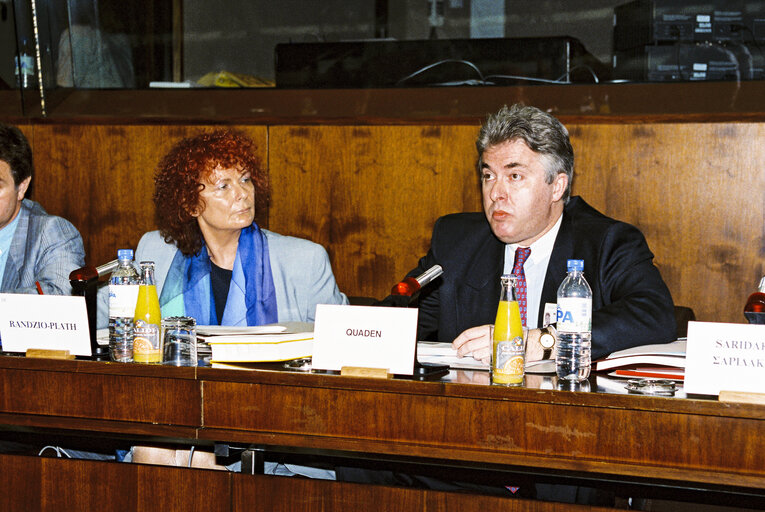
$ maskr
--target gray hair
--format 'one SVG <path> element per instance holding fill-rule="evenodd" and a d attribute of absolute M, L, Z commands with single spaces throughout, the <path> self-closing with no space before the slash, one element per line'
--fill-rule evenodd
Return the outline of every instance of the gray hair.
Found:
<path fill-rule="evenodd" d="M 513 140 L 523 140 L 532 151 L 541 155 L 545 173 L 545 181 L 550 185 L 558 174 L 565 173 L 568 178 L 568 184 L 563 196 L 564 204 L 568 201 L 573 178 L 574 156 L 567 129 L 553 116 L 535 107 L 516 104 L 510 107 L 504 106 L 496 113 L 489 115 L 480 130 L 476 144 L 478 155 L 478 170 L 481 171 L 483 153 L 489 148 Z"/>

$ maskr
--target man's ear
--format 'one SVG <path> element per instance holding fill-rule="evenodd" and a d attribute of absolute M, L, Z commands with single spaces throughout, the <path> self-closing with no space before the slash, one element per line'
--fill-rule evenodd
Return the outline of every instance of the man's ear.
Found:
<path fill-rule="evenodd" d="M 31 180 L 31 176 L 29 176 L 20 183 L 16 189 L 17 193 L 17 200 L 19 201 L 23 200 L 25 194 L 30 184 Z"/>
<path fill-rule="evenodd" d="M 563 196 L 568 185 L 568 178 L 567 174 L 563 173 L 558 173 L 555 178 L 553 182 L 553 201 L 559 201 Z"/>

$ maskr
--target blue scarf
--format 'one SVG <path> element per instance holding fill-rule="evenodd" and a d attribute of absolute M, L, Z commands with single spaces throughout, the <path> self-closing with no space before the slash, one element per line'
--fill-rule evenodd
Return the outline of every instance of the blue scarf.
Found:
<path fill-rule="evenodd" d="M 254 222 L 250 227 L 243 229 L 240 235 L 226 305 L 220 325 L 247 325 L 251 326 L 277 322 L 278 316 L 275 290 L 271 269 L 267 238 Z M 160 305 L 163 317 L 172 316 L 192 316 L 199 325 L 217 325 L 218 323 L 211 283 L 211 264 L 205 242 L 198 255 L 185 257 L 179 250 L 173 259 L 161 292 Z"/>

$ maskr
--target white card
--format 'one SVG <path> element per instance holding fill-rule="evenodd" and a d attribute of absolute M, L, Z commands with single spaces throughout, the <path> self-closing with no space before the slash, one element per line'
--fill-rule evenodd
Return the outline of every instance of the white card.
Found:
<path fill-rule="evenodd" d="M 720 391 L 736 391 L 765 393 L 765 325 L 733 323 L 699 322 L 692 321 L 688 325 L 684 390 L 690 394 L 719 395 Z"/>
<path fill-rule="evenodd" d="M 365 306 L 331 305 L 318 305 L 316 311 L 312 365 L 313 369 L 334 370 L 341 370 L 343 366 L 386 369 L 390 374 L 413 375 L 418 312 L 416 308 L 377 307 Z"/>
<path fill-rule="evenodd" d="M 69 350 L 70 354 L 90 356 L 91 352 L 89 329 L 85 298 L 80 296 L 39 295 L 25 294 L 0 294 L 0 335 L 3 351 L 12 352 L 25 352 L 30 349 Z"/>
<path fill-rule="evenodd" d="M 556 323 L 557 319 L 557 303 L 545 303 L 544 308 L 543 319 L 543 323 L 542 327 L 546 327 L 553 323 Z"/>

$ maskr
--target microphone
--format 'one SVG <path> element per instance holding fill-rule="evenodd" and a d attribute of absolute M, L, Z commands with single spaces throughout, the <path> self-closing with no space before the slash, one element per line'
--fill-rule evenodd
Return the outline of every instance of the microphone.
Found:
<path fill-rule="evenodd" d="M 390 295 L 381 301 L 373 304 L 377 306 L 407 307 L 421 289 L 443 274 L 443 268 L 439 265 L 434 265 L 417 277 L 407 277 L 392 287 Z M 420 363 L 417 357 L 416 344 L 413 373 L 413 378 L 421 380 L 443 376 L 448 373 L 449 369 L 448 365 L 428 363 Z"/>
<path fill-rule="evenodd" d="M 95 267 L 86 265 L 71 272 L 69 276 L 70 283 L 72 287 L 72 295 L 85 297 L 86 306 L 89 325 L 90 342 L 92 355 L 95 360 L 105 360 L 109 358 L 108 347 L 101 346 L 97 341 L 96 331 L 97 311 L 97 283 L 99 278 L 110 273 L 119 266 L 119 260 L 115 259 L 105 264 Z"/>
<path fill-rule="evenodd" d="M 417 277 L 406 277 L 406 278 L 392 287 L 391 291 L 391 295 L 398 295 L 412 297 L 423 287 L 431 282 L 442 274 L 444 269 L 439 265 L 434 265 Z"/>
<path fill-rule="evenodd" d="M 110 273 L 119 266 L 119 260 L 116 259 L 97 267 L 87 266 L 76 269 L 70 273 L 69 278 L 70 281 L 86 282 L 90 282 Z"/>
<path fill-rule="evenodd" d="M 407 277 L 392 287 L 390 295 L 381 301 L 377 302 L 375 305 L 381 306 L 408 307 L 411 301 L 413 300 L 423 287 L 427 285 L 437 278 L 444 272 L 440 265 L 434 265 L 416 277 Z"/>

